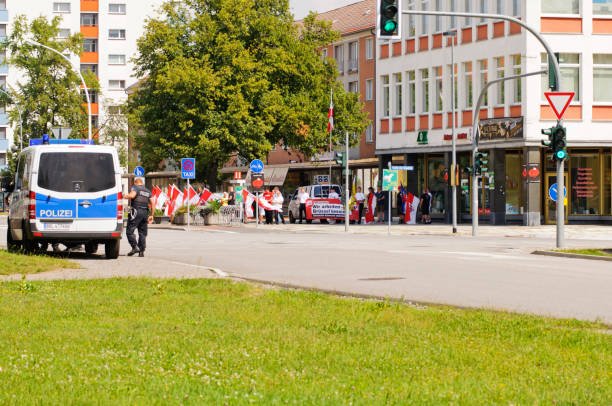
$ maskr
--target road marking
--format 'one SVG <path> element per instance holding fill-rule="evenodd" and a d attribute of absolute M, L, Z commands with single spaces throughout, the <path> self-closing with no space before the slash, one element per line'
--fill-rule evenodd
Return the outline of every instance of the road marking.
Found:
<path fill-rule="evenodd" d="M 165 261 L 167 262 L 178 265 L 188 266 L 207 270 L 211 271 L 218 275 L 222 277 L 226 277 L 230 276 L 229 274 L 219 269 L 213 267 L 197 265 L 193 264 L 185 263 L 174 261 Z"/>
<path fill-rule="evenodd" d="M 439 253 L 446 254 L 456 255 L 471 256 L 486 257 L 490 258 L 505 259 L 516 259 L 520 260 L 527 259 L 527 258 L 520 257 L 508 255 L 502 255 L 485 253 L 475 252 L 461 252 L 447 251 L 443 251 Z"/>

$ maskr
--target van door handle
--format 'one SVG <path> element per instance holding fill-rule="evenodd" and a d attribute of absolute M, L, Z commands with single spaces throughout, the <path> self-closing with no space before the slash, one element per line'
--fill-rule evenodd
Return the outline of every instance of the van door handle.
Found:
<path fill-rule="evenodd" d="M 79 203 L 79 206 L 82 206 L 86 208 L 90 207 L 92 204 L 92 203 L 88 201 L 84 201 Z"/>

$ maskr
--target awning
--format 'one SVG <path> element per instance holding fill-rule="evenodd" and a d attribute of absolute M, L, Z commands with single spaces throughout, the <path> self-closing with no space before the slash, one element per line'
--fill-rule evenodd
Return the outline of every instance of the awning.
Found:
<path fill-rule="evenodd" d="M 269 167 L 265 167 L 264 170 L 264 180 L 265 186 L 281 186 L 283 185 L 289 169 L 288 167 L 274 167 L 276 168 Z M 246 175 L 245 180 L 246 184 L 250 184 L 251 178 L 251 171 L 249 170 Z"/>

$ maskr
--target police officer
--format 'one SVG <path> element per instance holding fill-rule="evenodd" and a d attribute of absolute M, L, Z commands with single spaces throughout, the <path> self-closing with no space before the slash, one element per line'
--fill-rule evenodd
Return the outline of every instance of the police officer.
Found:
<path fill-rule="evenodd" d="M 127 198 L 131 200 L 131 205 L 126 233 L 127 237 L 132 249 L 127 255 L 132 256 L 138 253 L 139 257 L 143 257 L 146 246 L 146 239 L 149 219 L 152 218 L 149 214 L 149 204 L 153 208 L 154 202 L 151 191 L 145 187 L 143 178 L 138 177 L 134 179 L 134 184 Z M 137 243 L 134 232 L 137 227 L 139 237 Z"/>

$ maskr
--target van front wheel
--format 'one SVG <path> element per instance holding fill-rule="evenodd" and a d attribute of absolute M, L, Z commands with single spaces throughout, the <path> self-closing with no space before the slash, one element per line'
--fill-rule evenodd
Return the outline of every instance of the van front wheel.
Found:
<path fill-rule="evenodd" d="M 107 259 L 117 259 L 119 255 L 120 245 L 120 240 L 116 239 L 117 240 L 110 240 L 106 241 L 105 246 L 105 255 Z"/>

